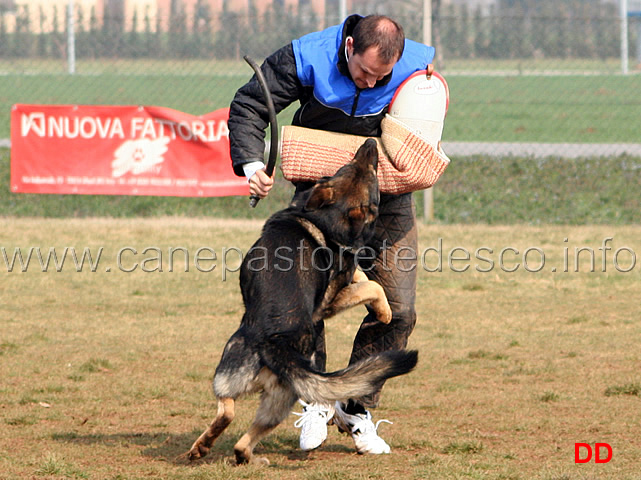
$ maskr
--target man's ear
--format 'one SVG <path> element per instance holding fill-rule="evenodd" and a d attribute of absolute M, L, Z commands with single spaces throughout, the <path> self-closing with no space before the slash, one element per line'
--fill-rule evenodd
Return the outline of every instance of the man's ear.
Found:
<path fill-rule="evenodd" d="M 335 203 L 335 191 L 331 184 L 327 183 L 319 184 L 314 186 L 312 192 L 305 205 L 305 211 L 313 211 L 328 205 Z"/>
<path fill-rule="evenodd" d="M 354 40 L 352 36 L 347 36 L 349 37 L 346 37 L 345 45 L 346 55 L 346 59 L 349 60 L 353 53 L 354 43 L 353 45 Z"/>

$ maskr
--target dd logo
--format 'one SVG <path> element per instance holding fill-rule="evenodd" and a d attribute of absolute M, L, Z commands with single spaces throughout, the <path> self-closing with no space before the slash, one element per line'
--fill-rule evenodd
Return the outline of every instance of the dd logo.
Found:
<path fill-rule="evenodd" d="M 608 463 L 612 459 L 613 453 L 612 447 L 607 443 L 595 443 L 594 447 L 595 463 Z M 587 463 L 591 461 L 593 453 L 593 449 L 588 443 L 575 443 L 575 463 Z M 607 457 L 603 458 L 600 456 L 602 448 L 607 451 Z M 585 457 L 581 459 L 582 449 L 585 450 Z"/>

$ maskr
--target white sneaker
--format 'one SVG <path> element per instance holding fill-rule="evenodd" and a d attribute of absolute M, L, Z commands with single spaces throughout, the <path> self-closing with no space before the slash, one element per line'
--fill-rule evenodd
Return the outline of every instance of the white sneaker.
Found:
<path fill-rule="evenodd" d="M 303 413 L 292 412 L 300 417 L 293 425 L 297 428 L 301 428 L 300 439 L 300 448 L 305 451 L 312 450 L 318 447 L 324 442 L 328 435 L 327 424 L 334 416 L 334 408 L 330 405 L 308 404 L 299 399 L 299 402 L 303 407 Z"/>
<path fill-rule="evenodd" d="M 341 404 L 337 402 L 335 408 L 334 422 L 338 425 L 339 429 L 345 432 L 350 432 L 354 441 L 356 449 L 359 454 L 389 454 L 391 450 L 389 446 L 377 433 L 378 426 L 383 422 L 391 424 L 393 423 L 387 420 L 379 420 L 375 425 L 372 421 L 372 416 L 368 410 L 363 414 L 352 415 L 343 411 Z"/>

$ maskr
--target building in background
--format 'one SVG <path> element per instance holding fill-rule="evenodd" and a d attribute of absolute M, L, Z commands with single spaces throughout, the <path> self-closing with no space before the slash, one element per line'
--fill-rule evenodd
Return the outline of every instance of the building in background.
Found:
<path fill-rule="evenodd" d="M 189 23 L 197 10 L 207 9 L 214 25 L 218 25 L 222 14 L 231 12 L 246 13 L 254 9 L 259 15 L 274 5 L 301 15 L 312 14 L 318 19 L 319 27 L 325 26 L 327 20 L 332 23 L 341 20 L 337 18 L 341 0 L 73 0 L 76 22 L 81 21 L 83 28 L 88 29 L 92 18 L 101 24 L 105 17 L 121 23 L 125 31 L 131 31 L 135 16 L 137 20 L 136 30 L 143 31 L 146 27 L 154 30 L 159 27 L 167 31 L 170 17 L 178 12 L 184 15 Z M 6 30 L 12 32 L 18 24 L 24 26 L 27 21 L 31 32 L 38 33 L 52 29 L 55 23 L 64 31 L 69 0 L 0 0 L 0 13 Z M 345 0 L 347 12 L 388 14 L 392 16 L 421 15 L 423 0 Z M 486 15 L 492 6 L 498 4 L 500 0 L 432 0 L 433 5 L 443 7 L 450 5 L 457 6 L 466 5 L 471 12 L 480 9 Z M 618 4 L 621 0 L 601 0 L 602 3 Z"/>
<path fill-rule="evenodd" d="M 260 14 L 274 4 L 301 14 L 311 9 L 319 19 L 323 19 L 328 11 L 338 11 L 338 0 L 73 0 L 77 20 L 81 16 L 84 29 L 88 29 L 92 15 L 101 22 L 104 17 L 123 21 L 125 30 L 131 30 L 134 15 L 138 19 L 137 30 L 141 31 L 145 28 L 142 19 L 146 19 L 154 30 L 158 24 L 166 31 L 172 11 L 184 13 L 187 19 L 192 19 L 196 10 L 206 8 L 215 23 L 223 12 L 246 12 L 252 7 Z M 0 11 L 8 31 L 13 31 L 22 20 L 28 21 L 32 32 L 37 33 L 51 29 L 55 22 L 64 29 L 70 0 L 0 0 Z M 347 0 L 348 9 L 351 8 L 352 0 Z"/>

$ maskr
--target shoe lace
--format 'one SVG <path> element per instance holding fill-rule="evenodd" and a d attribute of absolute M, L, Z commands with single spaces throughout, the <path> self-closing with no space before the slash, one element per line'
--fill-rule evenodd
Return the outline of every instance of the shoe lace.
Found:
<path fill-rule="evenodd" d="M 353 433 L 359 432 L 366 435 L 372 433 L 377 434 L 378 427 L 381 423 L 394 424 L 390 420 L 384 419 L 378 420 L 375 425 L 371 420 L 371 416 L 364 417 L 358 416 L 362 418 L 360 421 L 355 423 L 352 429 Z"/>
<path fill-rule="evenodd" d="M 304 407 L 302 413 L 292 412 L 295 416 L 296 415 L 300 417 L 293 425 L 297 428 L 301 428 L 305 424 L 316 419 L 315 417 L 321 416 L 326 422 L 330 409 L 329 407 L 318 404 L 307 404 L 301 400 L 300 402 Z"/>

